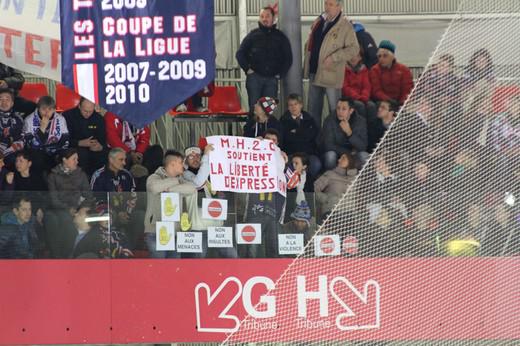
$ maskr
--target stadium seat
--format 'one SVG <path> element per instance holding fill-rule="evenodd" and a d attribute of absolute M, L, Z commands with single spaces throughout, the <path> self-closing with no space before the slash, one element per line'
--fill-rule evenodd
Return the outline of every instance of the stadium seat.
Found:
<path fill-rule="evenodd" d="M 42 83 L 24 83 L 22 88 L 19 93 L 19 96 L 27 100 L 37 103 L 41 96 L 46 96 L 49 94 L 48 91 L 46 84 Z"/>
<path fill-rule="evenodd" d="M 66 110 L 76 107 L 79 103 L 81 96 L 75 92 L 62 84 L 56 84 L 56 107 L 58 112 L 62 112 Z"/>
<path fill-rule="evenodd" d="M 239 96 L 237 90 L 236 86 L 216 86 L 214 92 L 213 96 L 208 99 L 208 106 L 212 114 L 240 115 L 246 115 L 247 113 L 241 107 Z"/>
<path fill-rule="evenodd" d="M 493 111 L 495 114 L 504 112 L 507 110 L 508 102 L 507 102 L 511 96 L 520 95 L 520 87 L 513 85 L 507 86 L 499 86 L 495 88 L 493 94 L 492 99 Z"/>

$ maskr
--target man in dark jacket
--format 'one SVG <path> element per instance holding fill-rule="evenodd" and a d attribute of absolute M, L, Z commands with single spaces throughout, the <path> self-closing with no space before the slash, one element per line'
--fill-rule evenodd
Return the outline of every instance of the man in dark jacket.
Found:
<path fill-rule="evenodd" d="M 36 108 L 36 104 L 32 102 L 18 96 L 18 93 L 24 84 L 25 80 L 22 74 L 14 69 L 0 62 L 0 89 L 8 88 L 13 90 L 15 95 L 15 100 L 14 109 L 22 114 L 27 115 L 33 112 Z"/>
<path fill-rule="evenodd" d="M 265 7 L 260 11 L 259 28 L 252 31 L 244 38 L 236 54 L 236 58 L 240 66 L 247 73 L 246 86 L 248 94 L 249 110 L 252 115 L 254 105 L 260 97 L 267 96 L 274 98 L 278 98 L 278 79 L 284 76 L 288 71 L 292 63 L 292 53 L 290 43 L 288 39 L 281 31 L 277 29 L 274 23 L 275 17 L 275 11 L 270 7 Z"/>
<path fill-rule="evenodd" d="M 99 113 L 95 111 L 95 104 L 92 102 L 82 97 L 77 107 L 62 113 L 66 120 L 70 135 L 70 147 L 77 147 L 79 158 L 79 164 L 89 176 L 97 169 L 103 166 L 106 162 L 106 136 L 105 123 L 103 117 Z"/>
<path fill-rule="evenodd" d="M 109 206 L 112 214 L 114 215 L 112 227 L 125 231 L 128 238 L 133 249 L 139 236 L 144 232 L 144 211 L 140 210 L 136 208 L 137 198 L 135 182 L 131 173 L 124 168 L 126 164 L 126 152 L 120 148 L 112 148 L 108 155 L 108 164 L 94 172 L 91 181 L 91 187 L 92 191 L 100 191 L 110 192 Z"/>
<path fill-rule="evenodd" d="M 368 151 L 371 152 L 376 148 L 381 139 L 389 128 L 395 119 L 399 110 L 399 106 L 396 101 L 391 100 L 386 101 L 381 101 L 378 108 L 377 119 L 368 119 Z"/>
<path fill-rule="evenodd" d="M 15 93 L 10 89 L 0 89 L 0 151 L 3 155 L 5 161 L 9 168 L 13 168 L 15 156 L 15 153 L 24 148 L 23 129 L 24 124 L 22 114 L 14 110 Z"/>
<path fill-rule="evenodd" d="M 281 138 L 283 138 L 281 149 L 289 156 L 299 152 L 303 152 L 307 154 L 310 164 L 308 171 L 312 177 L 316 177 L 321 169 L 321 162 L 318 156 L 318 152 L 316 144 L 316 139 L 319 133 L 319 128 L 316 124 L 314 118 L 307 112 L 303 110 L 303 101 L 301 96 L 296 94 L 290 94 L 288 97 L 288 109 L 280 119 L 282 131 Z"/>
<path fill-rule="evenodd" d="M 321 148 L 323 155 L 323 163 L 326 170 L 330 170 L 336 167 L 336 163 L 338 159 L 344 152 L 355 153 L 361 165 L 368 159 L 367 146 L 367 133 L 366 120 L 357 114 L 352 100 L 343 97 L 338 100 L 336 108 L 336 112 L 328 116 L 325 120 L 323 126 L 321 140 Z"/>
<path fill-rule="evenodd" d="M 365 30 L 365 27 L 361 23 L 357 22 L 352 22 L 353 27 L 359 44 L 361 56 L 363 57 L 363 62 L 368 69 L 378 63 L 377 52 L 377 45 L 371 34 Z"/>
<path fill-rule="evenodd" d="M 32 213 L 31 201 L 24 196 L 19 196 L 14 201 L 12 211 L 2 215 L 1 219 L 0 240 L 0 258 L 23 259 L 33 258 L 36 256 L 39 242 L 35 231 Z"/>

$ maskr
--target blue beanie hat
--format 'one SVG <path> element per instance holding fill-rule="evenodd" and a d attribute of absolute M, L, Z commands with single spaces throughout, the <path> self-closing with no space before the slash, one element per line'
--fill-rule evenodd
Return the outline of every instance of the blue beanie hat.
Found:
<path fill-rule="evenodd" d="M 297 205 L 295 209 L 290 215 L 290 217 L 296 220 L 305 221 L 310 225 L 310 221 L 312 217 L 310 208 L 308 204 L 304 199 L 303 201 L 301 201 L 299 205 Z"/>
<path fill-rule="evenodd" d="M 396 48 L 395 44 L 388 40 L 382 40 L 379 45 L 380 50 L 381 49 L 385 49 L 391 51 L 394 55 L 395 53 Z"/>

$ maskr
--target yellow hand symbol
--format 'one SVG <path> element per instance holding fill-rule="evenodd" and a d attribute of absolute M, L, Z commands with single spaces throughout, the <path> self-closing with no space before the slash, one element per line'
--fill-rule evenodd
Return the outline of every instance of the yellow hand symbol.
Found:
<path fill-rule="evenodd" d="M 191 228 L 191 223 L 189 219 L 188 213 L 184 212 L 181 216 L 181 230 L 185 232 L 190 230 Z"/>
<path fill-rule="evenodd" d="M 173 205 L 171 197 L 168 197 L 165 199 L 164 212 L 166 216 L 171 216 L 175 213 L 177 206 L 178 205 Z"/>
<path fill-rule="evenodd" d="M 172 235 L 173 234 L 168 233 L 167 228 L 164 226 L 163 225 L 160 229 L 159 236 L 159 241 L 162 246 L 166 245 L 170 242 Z"/>

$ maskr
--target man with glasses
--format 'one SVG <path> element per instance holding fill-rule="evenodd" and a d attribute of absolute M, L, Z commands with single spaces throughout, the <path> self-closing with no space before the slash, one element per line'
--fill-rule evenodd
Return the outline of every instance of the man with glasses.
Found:
<path fill-rule="evenodd" d="M 310 83 L 308 97 L 308 111 L 314 118 L 317 126 L 321 129 L 324 96 L 326 93 L 330 111 L 334 111 L 338 100 L 341 96 L 341 89 L 343 85 L 345 64 L 359 53 L 359 45 L 352 25 L 342 11 L 343 0 L 325 0 L 324 4 L 325 10 L 314 22 L 311 27 L 311 31 L 305 47 L 304 77 L 309 79 Z"/>
<path fill-rule="evenodd" d="M 390 40 L 384 40 L 380 43 L 377 55 L 378 59 L 378 63 L 370 69 L 370 80 L 372 88 L 372 99 L 377 102 L 394 100 L 400 105 L 404 104 L 413 87 L 413 80 L 411 72 L 405 65 L 398 63 L 395 57 L 396 46 Z"/>

